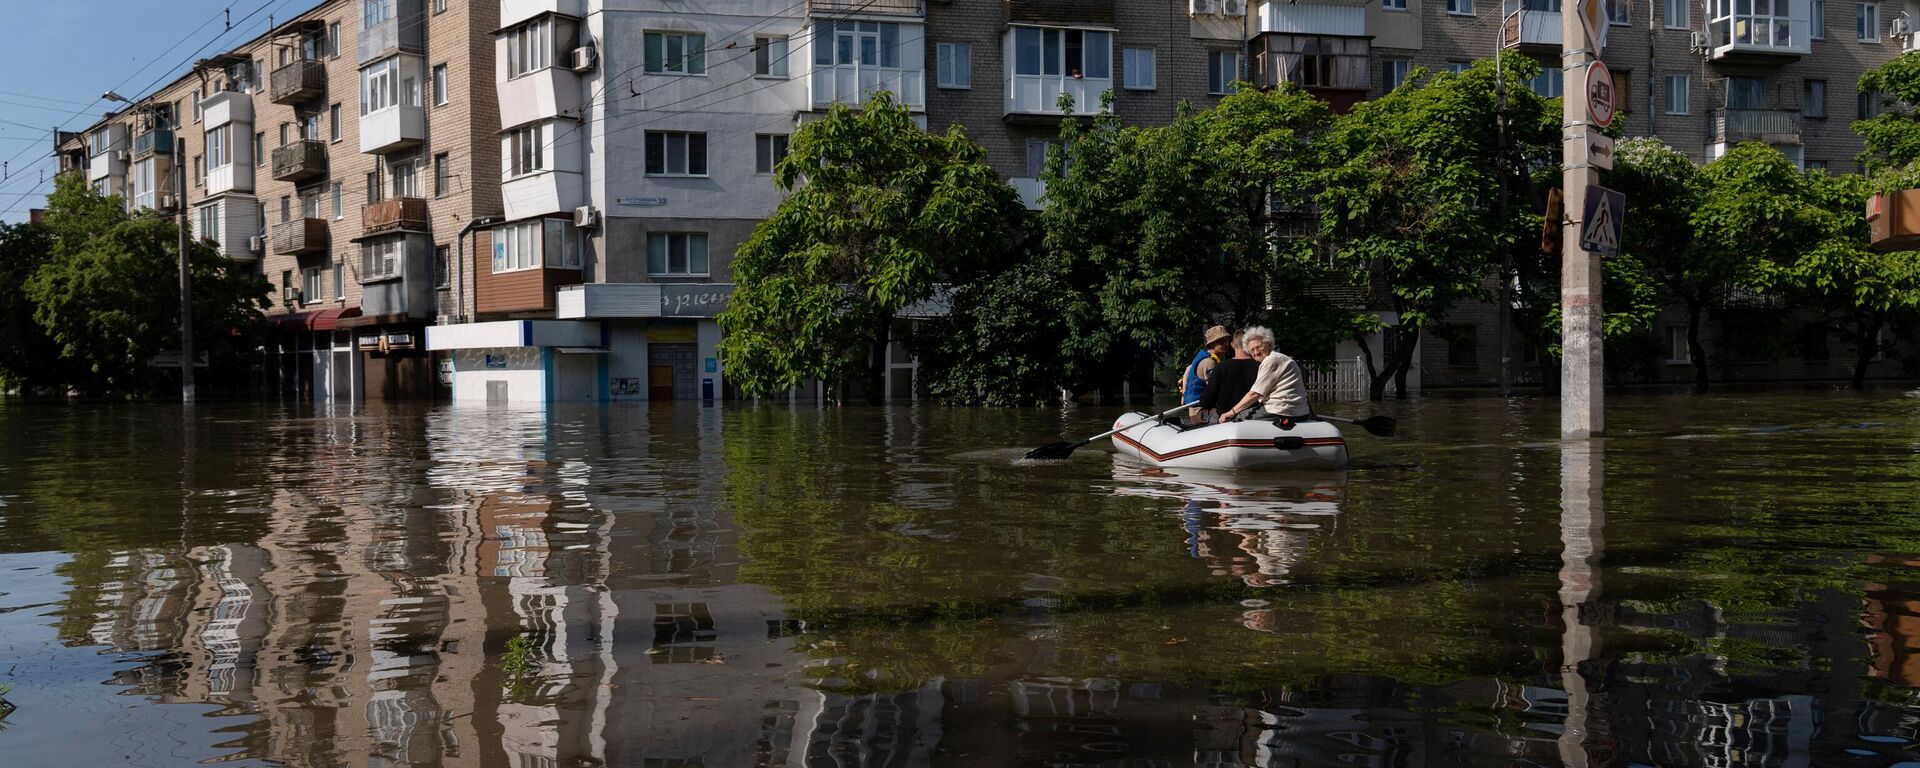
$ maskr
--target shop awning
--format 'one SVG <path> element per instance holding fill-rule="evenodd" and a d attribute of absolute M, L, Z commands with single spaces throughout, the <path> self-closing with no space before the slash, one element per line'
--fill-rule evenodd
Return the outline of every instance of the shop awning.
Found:
<path fill-rule="evenodd" d="M 274 326 L 280 330 L 332 331 L 339 327 L 341 319 L 359 317 L 361 313 L 360 307 L 349 307 L 298 313 L 280 316 L 272 319 Z"/>
<path fill-rule="evenodd" d="M 609 350 L 603 348 L 591 347 L 554 347 L 555 351 L 564 354 L 608 354 Z"/>
<path fill-rule="evenodd" d="M 424 324 L 423 321 L 416 320 L 404 313 L 398 313 L 378 315 L 363 315 L 356 307 L 351 314 L 342 315 L 339 319 L 338 328 L 356 328 L 389 325 L 416 324 Z"/>

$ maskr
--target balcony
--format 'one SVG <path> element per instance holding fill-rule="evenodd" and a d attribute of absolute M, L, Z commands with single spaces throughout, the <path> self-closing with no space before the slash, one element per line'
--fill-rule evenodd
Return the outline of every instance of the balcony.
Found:
<path fill-rule="evenodd" d="M 1769 9 L 1782 11 L 1781 15 L 1740 12 L 1748 5 L 1727 0 L 1714 0 L 1709 4 L 1710 14 L 1708 26 L 1710 41 L 1709 57 L 1711 61 L 1738 64 L 1781 64 L 1811 53 L 1811 0 L 1779 0 Z"/>
<path fill-rule="evenodd" d="M 585 0 L 501 0 L 499 28 L 508 28 L 548 13 L 558 14 L 575 18 L 582 18 L 586 16 Z"/>
<path fill-rule="evenodd" d="M 1011 65 L 1005 68 L 1005 114 L 1009 119 L 1024 116 L 1057 120 L 1063 113 L 1059 104 L 1062 96 L 1071 97 L 1073 115 L 1090 115 L 1100 111 L 1104 94 L 1115 89 L 1113 77 L 1113 45 L 1111 32 L 1071 28 L 1015 26 L 1005 32 L 1003 42 L 1006 59 Z"/>
<path fill-rule="evenodd" d="M 328 161 L 325 141 L 303 139 L 275 149 L 272 154 L 272 174 L 276 181 L 299 181 L 323 175 L 327 172 Z"/>
<path fill-rule="evenodd" d="M 867 3 L 860 0 L 808 0 L 809 14 L 815 16 L 830 16 L 845 17 L 851 14 L 876 15 L 923 16 L 924 8 L 920 0 L 873 0 Z"/>
<path fill-rule="evenodd" d="M 1730 108 L 1710 111 L 1710 118 L 1713 134 L 1713 144 L 1729 144 L 1747 141 L 1758 141 L 1777 145 L 1781 144 L 1796 145 L 1801 143 L 1801 133 L 1799 125 L 1800 110 L 1774 109 L 1739 109 Z"/>
<path fill-rule="evenodd" d="M 203 112 L 203 126 L 207 131 L 231 123 L 242 123 L 251 124 L 253 120 L 253 106 L 251 96 L 243 92 L 235 91 L 219 91 L 209 96 L 201 101 Z"/>
<path fill-rule="evenodd" d="M 1562 46 L 1563 36 L 1563 20 L 1560 11 L 1536 10 L 1523 8 L 1508 12 L 1503 27 L 1503 37 L 1523 48 L 1559 50 Z"/>
<path fill-rule="evenodd" d="M 1361 5 L 1341 5 L 1314 3 L 1295 3 L 1266 2 L 1259 8 L 1256 33 L 1277 33 L 1315 35 L 1366 36 L 1366 7 Z"/>
<path fill-rule="evenodd" d="M 429 226 L 429 214 L 426 200 L 418 197 L 397 197 L 369 204 L 363 207 L 363 232 L 369 234 L 398 230 L 426 231 Z"/>
<path fill-rule="evenodd" d="M 389 107 L 363 115 L 359 119 L 360 152 L 364 153 L 377 154 L 411 147 L 423 141 L 425 136 L 424 111 L 422 107 L 402 105 Z"/>
<path fill-rule="evenodd" d="M 158 154 L 171 156 L 175 148 L 175 139 L 173 131 L 169 128 L 160 128 L 146 131 L 137 135 L 134 141 L 134 159 L 139 159 Z"/>
<path fill-rule="evenodd" d="M 291 255 L 326 252 L 330 244 L 329 232 L 326 220 L 318 218 L 304 218 L 291 220 L 274 225 L 271 232 L 272 252 L 276 254 Z"/>
<path fill-rule="evenodd" d="M 861 22 L 820 20 L 814 23 L 812 32 L 814 51 L 807 59 L 810 63 L 806 74 L 811 108 L 824 110 L 835 103 L 860 107 L 875 91 L 890 91 L 897 101 L 917 112 L 925 110 L 925 63 L 924 26 L 917 22 Z"/>
<path fill-rule="evenodd" d="M 424 38 L 424 0 L 389 0 L 388 7 L 390 15 L 380 22 L 362 29 L 357 40 L 358 61 L 362 66 L 397 52 L 422 53 Z"/>
<path fill-rule="evenodd" d="M 280 104 L 296 104 L 324 95 L 326 88 L 326 70 L 323 62 L 317 60 L 301 59 L 273 70 L 270 79 L 269 97 L 272 102 Z"/>

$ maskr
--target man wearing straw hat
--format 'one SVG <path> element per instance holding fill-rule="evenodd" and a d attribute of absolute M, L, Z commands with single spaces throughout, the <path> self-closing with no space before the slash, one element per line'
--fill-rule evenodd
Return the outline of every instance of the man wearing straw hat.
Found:
<path fill-rule="evenodd" d="M 1182 403 L 1192 403 L 1200 400 L 1210 377 L 1217 363 L 1232 356 L 1232 336 L 1224 326 L 1217 325 L 1206 329 L 1203 338 L 1203 348 L 1199 350 L 1182 375 Z M 1207 422 L 1205 409 L 1197 405 L 1189 408 L 1189 424 L 1199 424 Z"/>

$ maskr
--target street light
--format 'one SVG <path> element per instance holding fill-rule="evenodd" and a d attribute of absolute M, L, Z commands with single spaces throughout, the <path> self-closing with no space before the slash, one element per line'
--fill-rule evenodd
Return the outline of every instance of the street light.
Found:
<path fill-rule="evenodd" d="M 173 160 L 176 187 L 174 198 L 176 224 L 178 231 L 179 265 L 181 390 L 182 402 L 191 406 L 195 401 L 195 386 L 191 312 L 189 238 L 187 232 L 185 186 L 184 170 L 181 165 L 184 157 L 184 139 L 176 136 Z M 103 100 L 128 104 L 143 109 L 152 115 L 152 107 L 139 105 L 112 90 L 107 90 L 100 96 Z"/>

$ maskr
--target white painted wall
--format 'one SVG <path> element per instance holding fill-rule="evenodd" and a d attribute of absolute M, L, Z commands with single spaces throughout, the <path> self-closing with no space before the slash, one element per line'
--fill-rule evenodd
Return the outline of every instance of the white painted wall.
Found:
<path fill-rule="evenodd" d="M 570 215 L 576 207 L 587 204 L 581 169 L 582 126 L 575 120 L 562 118 L 546 121 L 542 142 L 544 170 L 506 180 L 511 160 L 511 141 L 504 133 L 502 138 L 501 165 L 503 209 L 506 220 L 511 221 L 555 212 Z"/>
<path fill-rule="evenodd" d="M 487 403 L 488 382 L 499 381 L 508 383 L 508 402 L 537 403 L 545 401 L 545 376 L 541 357 L 544 351 L 536 348 L 510 349 L 464 349 L 454 352 L 453 399 L 458 402 Z M 489 357 L 494 364 L 503 367 L 488 367 Z"/>

